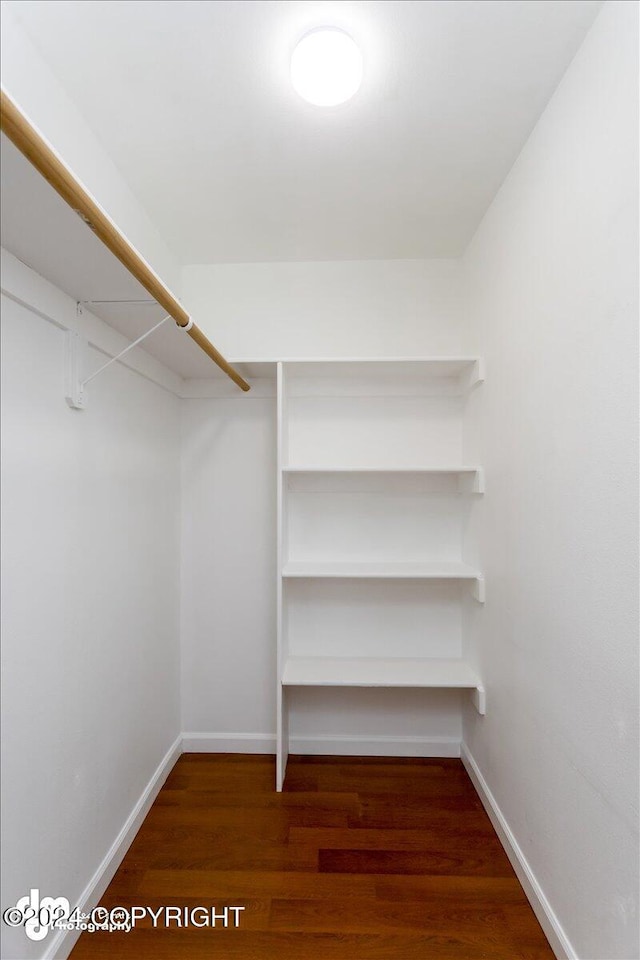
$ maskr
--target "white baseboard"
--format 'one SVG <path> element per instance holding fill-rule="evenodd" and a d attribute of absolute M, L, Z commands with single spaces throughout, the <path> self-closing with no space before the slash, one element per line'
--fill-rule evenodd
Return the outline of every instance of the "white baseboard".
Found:
<path fill-rule="evenodd" d="M 369 737 L 322 735 L 290 738 L 290 754 L 355 756 L 452 757 L 460 757 L 460 742 L 459 738 L 443 737 L 424 738 L 420 737 Z M 183 748 L 184 752 L 276 754 L 276 735 L 255 733 L 232 733 L 224 734 L 188 732 L 183 735 Z"/>
<path fill-rule="evenodd" d="M 74 905 L 86 914 L 97 905 L 119 866 L 168 775 L 182 752 L 182 736 L 179 736 L 164 756 L 107 854 L 79 898 L 78 903 Z M 80 931 L 61 931 L 47 945 L 46 951 L 42 956 L 42 960 L 66 960 L 74 945 L 80 935 Z"/>
<path fill-rule="evenodd" d="M 291 736 L 289 750 L 291 754 L 352 756 L 427 757 L 460 757 L 460 742 L 459 738 L 443 737 L 426 738 L 413 736 L 399 737 L 389 737 L 385 736 L 369 737 L 325 735 L 327 736 Z"/>
<path fill-rule="evenodd" d="M 519 844 L 468 747 L 463 743 L 461 749 L 461 759 L 471 779 L 529 901 L 558 960 L 578 960 L 578 956 L 546 897 Z"/>
<path fill-rule="evenodd" d="M 210 753 L 276 754 L 276 734 L 246 733 L 217 733 L 187 732 L 182 735 L 182 752 Z"/>

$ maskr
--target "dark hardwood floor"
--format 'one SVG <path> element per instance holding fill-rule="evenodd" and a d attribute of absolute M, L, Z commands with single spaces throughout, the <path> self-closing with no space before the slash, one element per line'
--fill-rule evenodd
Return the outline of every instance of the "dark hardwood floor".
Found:
<path fill-rule="evenodd" d="M 242 913 L 227 912 L 228 927 L 219 918 L 215 927 L 165 926 L 161 915 L 156 929 L 147 915 L 129 932 L 83 932 L 71 956 L 75 960 L 94 958 L 268 960 L 553 960 L 552 952 L 460 760 L 290 757 L 284 793 L 274 793 L 274 759 L 260 756 L 184 754 L 178 761 L 102 900 L 104 907 L 207 907 L 224 916 L 224 907 L 243 906 Z"/>

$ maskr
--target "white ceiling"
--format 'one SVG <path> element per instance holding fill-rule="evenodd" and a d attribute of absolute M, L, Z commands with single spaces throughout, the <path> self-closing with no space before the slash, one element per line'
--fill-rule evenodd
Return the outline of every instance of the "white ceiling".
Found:
<path fill-rule="evenodd" d="M 20 0 L 10 6 L 101 140 L 181 263 L 384 258 L 447 257 L 461 254 L 598 11 L 600 0 L 343 0 L 215 0 L 66 1 Z M 352 101 L 336 108 L 316 108 L 305 103 L 291 90 L 287 63 L 294 43 L 306 30 L 323 22 L 348 29 L 363 48 L 366 72 L 362 88 Z"/>

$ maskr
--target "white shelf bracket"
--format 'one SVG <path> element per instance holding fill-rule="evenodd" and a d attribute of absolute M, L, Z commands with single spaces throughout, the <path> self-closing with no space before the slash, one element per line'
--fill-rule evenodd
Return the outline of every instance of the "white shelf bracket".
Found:
<path fill-rule="evenodd" d="M 479 467 L 472 473 L 461 473 L 458 482 L 458 489 L 461 494 L 485 494 L 485 476 L 483 467 Z"/>
<path fill-rule="evenodd" d="M 470 386 L 472 388 L 479 384 L 483 383 L 485 379 L 485 366 L 483 358 L 477 358 L 474 364 L 474 370 L 471 381 Z"/>
<path fill-rule="evenodd" d="M 474 581 L 472 589 L 472 594 L 475 600 L 479 603 L 484 604 L 486 595 L 485 588 L 485 581 L 484 577 L 479 576 Z"/>
<path fill-rule="evenodd" d="M 472 701 L 479 715 L 484 716 L 486 713 L 486 692 L 484 686 L 479 686 L 472 691 Z"/>
<path fill-rule="evenodd" d="M 485 378 L 485 367 L 483 358 L 477 358 L 474 361 L 470 370 L 462 376 L 461 387 L 464 392 L 470 392 L 478 385 L 484 382 Z"/>

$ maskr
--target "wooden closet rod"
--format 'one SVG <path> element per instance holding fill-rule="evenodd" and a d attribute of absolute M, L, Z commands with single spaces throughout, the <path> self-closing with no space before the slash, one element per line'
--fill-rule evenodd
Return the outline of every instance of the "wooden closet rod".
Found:
<path fill-rule="evenodd" d="M 131 244 L 127 240 L 56 154 L 30 123 L 7 93 L 2 89 L 0 107 L 0 127 L 17 148 L 91 229 L 102 242 L 130 273 L 176 322 L 210 358 L 229 377 L 245 392 L 251 387 L 226 360 L 193 322 L 188 314 Z"/>

